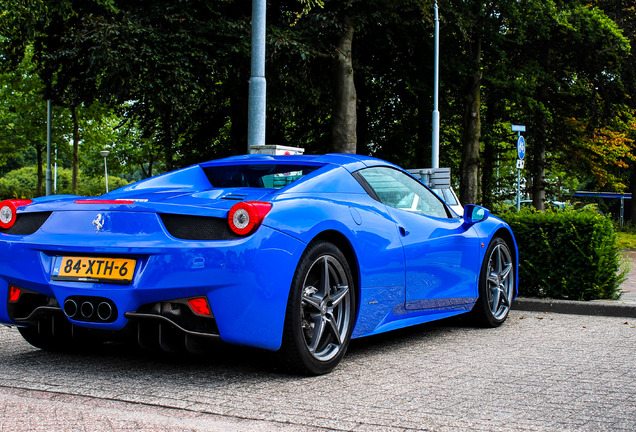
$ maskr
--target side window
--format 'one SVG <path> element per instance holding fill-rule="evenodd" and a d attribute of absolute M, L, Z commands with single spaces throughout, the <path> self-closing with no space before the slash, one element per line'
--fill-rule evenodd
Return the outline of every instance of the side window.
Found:
<path fill-rule="evenodd" d="M 448 218 L 450 217 L 445 205 L 438 197 L 419 182 L 408 175 L 398 170 L 387 167 L 374 167 L 360 170 L 356 174 L 364 180 L 376 195 L 381 202 L 388 206 L 403 210 L 439 218 Z"/>

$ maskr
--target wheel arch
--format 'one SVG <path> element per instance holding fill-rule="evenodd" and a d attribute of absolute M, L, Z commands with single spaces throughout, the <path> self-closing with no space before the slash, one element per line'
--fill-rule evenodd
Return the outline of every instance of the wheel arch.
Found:
<path fill-rule="evenodd" d="M 516 264 L 515 273 L 515 297 L 518 295 L 519 289 L 518 269 L 519 265 L 519 261 L 518 250 L 516 242 L 513 235 L 510 230 L 504 227 L 501 227 L 494 233 L 493 238 L 497 236 L 501 238 L 505 241 L 513 255 L 513 260 Z"/>
<path fill-rule="evenodd" d="M 346 235 L 336 230 L 324 230 L 309 241 L 303 251 L 291 287 L 285 319 L 282 342 L 277 354 L 279 361 L 291 371 L 305 375 L 319 375 L 330 372 L 340 361 L 346 350 L 356 323 L 360 303 L 358 299 L 359 289 L 349 290 L 351 294 L 347 312 L 343 315 L 334 311 L 333 319 L 338 321 L 334 325 L 340 335 L 335 343 L 329 332 L 320 330 L 317 336 L 311 327 L 303 326 L 303 301 L 305 283 L 315 264 L 327 254 L 338 263 L 341 270 L 334 270 L 349 279 L 349 285 L 354 284 L 358 285 L 359 268 L 353 247 Z M 314 346 L 315 352 L 311 351 L 307 339 L 306 328 L 310 329 L 312 344 L 315 336 L 319 344 Z M 324 305 L 317 307 L 318 315 L 327 316 L 327 301 Z M 327 288 L 328 292 L 332 291 L 333 285 Z M 333 343 L 323 345 L 331 339 Z M 322 351 L 317 351 L 320 345 Z M 323 353 L 328 357 L 322 358 Z M 313 293 L 307 295 L 313 297 Z M 343 269 L 348 266 L 348 270 Z"/>
<path fill-rule="evenodd" d="M 326 241 L 335 245 L 344 255 L 350 268 L 354 281 L 356 289 L 356 303 L 355 307 L 357 316 L 359 311 L 360 287 L 360 268 L 358 259 L 352 244 L 348 238 L 342 233 L 336 230 L 325 230 L 315 236 L 307 246 L 309 249 L 309 245 L 317 241 Z"/>

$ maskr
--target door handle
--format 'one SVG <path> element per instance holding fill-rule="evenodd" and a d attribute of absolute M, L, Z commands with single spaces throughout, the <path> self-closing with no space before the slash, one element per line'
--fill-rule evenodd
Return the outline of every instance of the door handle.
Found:
<path fill-rule="evenodd" d="M 408 235 L 409 233 L 404 227 L 400 226 L 399 229 L 400 234 L 404 237 Z"/>

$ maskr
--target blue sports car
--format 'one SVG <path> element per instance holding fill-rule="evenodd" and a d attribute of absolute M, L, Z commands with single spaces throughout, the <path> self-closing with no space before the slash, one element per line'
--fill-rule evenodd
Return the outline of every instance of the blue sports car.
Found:
<path fill-rule="evenodd" d="M 279 359 L 292 371 L 307 374 L 326 374 L 339 363 L 352 339 L 465 313 L 484 326 L 496 327 L 506 320 L 518 286 L 518 252 L 511 228 L 482 207 L 468 204 L 460 218 L 437 195 L 403 169 L 382 160 L 356 155 L 331 154 L 316 156 L 239 156 L 203 163 L 131 184 L 100 197 L 52 196 L 26 200 L 5 200 L 0 203 L 0 291 L 6 300 L 0 303 L 0 322 L 16 327 L 28 342 L 41 349 L 66 350 L 90 341 L 131 336 L 144 348 L 199 350 L 210 339 L 278 352 Z"/>

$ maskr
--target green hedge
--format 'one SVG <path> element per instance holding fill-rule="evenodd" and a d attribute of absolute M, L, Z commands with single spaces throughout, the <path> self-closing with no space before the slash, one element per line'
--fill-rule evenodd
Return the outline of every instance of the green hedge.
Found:
<path fill-rule="evenodd" d="M 9 172 L 5 176 L 0 178 L 0 199 L 19 198 L 32 198 L 37 196 L 37 173 L 36 166 L 28 166 Z M 78 195 L 85 196 L 97 196 L 105 193 L 105 180 L 104 176 L 92 177 L 87 177 L 80 172 L 78 188 Z M 59 168 L 57 174 L 57 190 L 56 194 L 72 194 L 71 180 L 72 176 L 72 170 L 64 168 Z M 111 191 L 119 187 L 127 185 L 127 181 L 115 176 L 109 176 L 109 190 Z"/>
<path fill-rule="evenodd" d="M 530 209 L 524 209 L 520 212 L 512 211 L 498 215 L 511 225 L 519 247 L 520 265 L 520 295 L 527 296 L 574 300 L 615 299 L 621 297 L 620 285 L 625 279 L 628 270 L 625 264 L 617 244 L 617 238 L 611 220 L 592 211 L 580 211 L 572 210 L 537 212 Z"/>

